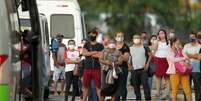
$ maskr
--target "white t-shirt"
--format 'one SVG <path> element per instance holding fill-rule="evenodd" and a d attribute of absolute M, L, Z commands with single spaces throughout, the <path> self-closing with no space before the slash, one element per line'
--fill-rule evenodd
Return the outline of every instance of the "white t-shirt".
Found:
<path fill-rule="evenodd" d="M 146 53 L 144 46 L 139 47 L 135 47 L 133 46 L 131 47 L 130 48 L 130 53 L 132 60 L 133 69 L 136 70 L 145 68 L 144 67 L 146 62 L 146 58 L 145 51 Z"/>
<path fill-rule="evenodd" d="M 189 54 L 195 54 L 199 53 L 199 51 L 201 47 L 201 45 L 199 44 L 198 44 L 194 46 L 190 43 L 189 43 L 185 45 L 183 49 L 183 52 Z"/>
<path fill-rule="evenodd" d="M 201 46 L 200 44 L 198 44 L 194 46 L 190 43 L 189 43 L 185 45 L 183 49 L 183 52 L 186 54 L 198 54 L 200 50 Z M 192 59 L 191 57 L 190 61 L 192 65 L 193 69 L 192 72 L 200 72 L 200 60 Z"/>
<path fill-rule="evenodd" d="M 66 58 L 67 58 L 74 61 L 75 59 L 76 61 L 79 57 L 79 52 L 77 51 L 71 51 L 67 50 L 65 54 L 66 54 Z M 66 62 L 65 71 L 66 72 L 73 71 L 76 65 L 74 64 L 67 64 Z"/>
<path fill-rule="evenodd" d="M 159 41 L 158 43 L 158 47 L 156 51 L 155 56 L 161 58 L 165 58 L 168 50 L 169 50 L 170 46 L 169 48 L 169 44 L 168 46 L 166 42 L 163 42 Z"/>

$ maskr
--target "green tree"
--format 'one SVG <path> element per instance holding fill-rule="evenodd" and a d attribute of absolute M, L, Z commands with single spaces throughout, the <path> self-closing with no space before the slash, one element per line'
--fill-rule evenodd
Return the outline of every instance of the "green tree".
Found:
<path fill-rule="evenodd" d="M 201 21 L 199 18 L 201 14 L 200 12 L 192 13 L 189 9 L 189 12 L 186 12 L 186 6 L 184 0 L 80 0 L 80 4 L 83 11 L 86 12 L 85 19 L 86 17 L 86 23 L 92 20 L 99 20 L 98 16 L 102 13 L 110 14 L 112 16 L 109 16 L 106 20 L 107 23 L 110 27 L 109 33 L 114 33 L 118 31 L 122 31 L 126 33 L 126 39 L 130 40 L 132 34 L 138 33 L 145 30 L 144 20 L 145 14 L 146 12 L 150 12 L 155 14 L 159 17 L 158 21 L 160 25 L 169 27 L 174 28 L 179 32 L 185 32 L 191 29 L 196 30 L 200 29 Z"/>

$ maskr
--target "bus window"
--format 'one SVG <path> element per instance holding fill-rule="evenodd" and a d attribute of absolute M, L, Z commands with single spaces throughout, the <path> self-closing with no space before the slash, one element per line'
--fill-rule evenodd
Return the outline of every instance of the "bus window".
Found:
<path fill-rule="evenodd" d="M 30 19 L 20 19 L 20 23 L 21 27 L 20 26 L 21 31 L 27 30 L 31 30 L 31 24 Z"/>
<path fill-rule="evenodd" d="M 51 32 L 50 30 L 51 36 L 51 37 L 55 37 L 55 34 L 59 32 L 64 35 L 64 38 L 68 38 L 71 39 L 75 37 L 75 32 L 74 23 L 74 19 L 73 15 L 67 14 L 53 14 L 52 16 L 51 14 L 50 26 Z"/>

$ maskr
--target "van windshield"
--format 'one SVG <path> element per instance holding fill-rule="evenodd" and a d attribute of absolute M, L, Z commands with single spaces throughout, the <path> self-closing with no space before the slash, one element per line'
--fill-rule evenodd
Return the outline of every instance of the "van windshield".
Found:
<path fill-rule="evenodd" d="M 50 23 L 50 29 L 51 37 L 56 37 L 54 36 L 58 33 L 60 33 L 64 35 L 64 38 L 69 38 L 71 39 L 75 37 L 74 23 L 74 19 L 73 15 L 67 14 L 53 14 L 52 16 L 51 14 Z"/>

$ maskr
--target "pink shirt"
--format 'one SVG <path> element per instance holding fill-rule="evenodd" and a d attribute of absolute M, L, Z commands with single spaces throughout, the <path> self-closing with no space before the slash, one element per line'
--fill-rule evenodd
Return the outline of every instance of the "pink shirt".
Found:
<path fill-rule="evenodd" d="M 165 72 L 168 74 L 176 74 L 176 73 L 175 64 L 174 66 L 175 62 L 183 61 L 186 59 L 183 57 L 175 57 L 175 53 L 170 49 L 168 49 L 166 56 L 169 66 L 167 71 Z M 184 56 L 185 56 L 185 55 L 184 54 Z"/>

